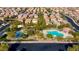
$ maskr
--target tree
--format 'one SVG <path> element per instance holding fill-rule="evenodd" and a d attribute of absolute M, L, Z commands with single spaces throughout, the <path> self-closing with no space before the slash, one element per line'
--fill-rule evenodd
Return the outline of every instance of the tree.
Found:
<path fill-rule="evenodd" d="M 45 21 L 42 13 L 39 13 L 38 16 L 39 20 L 38 18 L 38 22 L 36 26 L 36 29 L 41 30 L 45 29 L 46 27 L 46 22 Z"/>
<path fill-rule="evenodd" d="M 64 26 L 65 25 L 62 25 L 58 26 L 58 29 L 62 29 Z"/>
<path fill-rule="evenodd" d="M 79 32 L 75 32 L 71 31 L 69 33 L 73 35 L 73 40 L 71 39 L 73 42 L 79 42 Z"/>
<path fill-rule="evenodd" d="M 48 39 L 49 38 L 53 38 L 53 35 L 49 34 L 47 34 Z"/>
<path fill-rule="evenodd" d="M 70 51 L 79 51 L 79 45 L 73 45 L 73 47 L 68 47 L 67 50 Z"/>
<path fill-rule="evenodd" d="M 7 41 L 7 37 L 6 39 L 7 35 L 6 33 L 5 35 L 4 35 L 0 37 L 0 41 Z"/>
<path fill-rule="evenodd" d="M 25 23 L 26 19 L 23 19 L 23 24 L 25 27 Z"/>
<path fill-rule="evenodd" d="M 30 28 L 31 29 L 27 29 L 27 34 L 30 35 L 34 35 L 35 33 L 35 31 L 34 30 Z"/>
<path fill-rule="evenodd" d="M 76 36 L 75 33 L 76 32 L 70 31 L 68 32 L 73 35 L 75 37 Z"/>
<path fill-rule="evenodd" d="M 9 47 L 10 46 L 6 43 L 1 43 L 0 46 L 0 51 L 7 51 Z"/>
<path fill-rule="evenodd" d="M 60 41 L 64 40 L 64 38 L 62 37 L 56 37 L 57 40 Z"/>
<path fill-rule="evenodd" d="M 21 22 L 17 20 L 15 20 L 11 22 L 11 26 L 10 30 L 12 31 L 16 31 L 16 30 L 19 24 L 20 26 Z"/>
<path fill-rule="evenodd" d="M 78 35 L 73 39 L 77 42 L 79 42 L 79 36 Z"/>
<path fill-rule="evenodd" d="M 10 38 L 14 38 L 15 36 L 15 32 L 7 32 L 7 38 L 9 39 Z"/>
<path fill-rule="evenodd" d="M 56 25 L 54 24 L 49 24 L 46 26 L 49 30 L 49 28 L 56 28 Z"/>
<path fill-rule="evenodd" d="M 6 32 L 9 32 L 10 30 L 10 28 L 8 28 L 7 27 Z"/>
<path fill-rule="evenodd" d="M 40 38 L 44 38 L 44 37 L 43 33 L 39 32 L 38 31 L 37 36 Z"/>
<path fill-rule="evenodd" d="M 79 36 L 79 32 L 75 32 L 75 35 Z"/>

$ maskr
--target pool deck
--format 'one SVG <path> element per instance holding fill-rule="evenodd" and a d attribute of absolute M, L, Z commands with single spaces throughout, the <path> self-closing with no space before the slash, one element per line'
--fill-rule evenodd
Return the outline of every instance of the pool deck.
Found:
<path fill-rule="evenodd" d="M 61 33 L 65 35 L 65 33 L 61 31 L 59 31 L 55 29 L 51 29 L 49 30 L 43 30 L 44 35 L 46 36 L 47 32 L 50 31 L 56 31 Z"/>
<path fill-rule="evenodd" d="M 70 34 L 66 33 L 62 32 L 64 31 L 59 31 L 55 29 L 51 29 L 49 30 L 43 30 L 44 36 L 46 37 L 47 32 L 50 31 L 57 31 L 65 35 L 62 37 L 65 38 L 68 36 L 72 36 Z"/>

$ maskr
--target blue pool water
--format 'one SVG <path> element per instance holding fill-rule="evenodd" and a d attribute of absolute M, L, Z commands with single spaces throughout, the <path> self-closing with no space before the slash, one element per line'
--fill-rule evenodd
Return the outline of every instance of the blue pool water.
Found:
<path fill-rule="evenodd" d="M 47 35 L 48 34 L 51 34 L 52 36 L 63 37 L 64 35 L 64 34 L 57 31 L 48 31 Z"/>
<path fill-rule="evenodd" d="M 23 33 L 19 31 L 18 31 L 14 34 L 16 34 L 16 38 L 18 38 L 22 37 Z"/>

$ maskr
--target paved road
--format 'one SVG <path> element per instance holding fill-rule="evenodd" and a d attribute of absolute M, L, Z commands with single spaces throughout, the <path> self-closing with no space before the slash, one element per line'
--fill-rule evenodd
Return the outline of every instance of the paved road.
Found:
<path fill-rule="evenodd" d="M 0 27 L 0 36 L 2 36 L 5 31 L 5 29 L 9 27 L 11 25 L 8 23 L 6 24 L 5 25 Z"/>
<path fill-rule="evenodd" d="M 79 31 L 79 26 L 73 19 L 66 15 L 62 15 L 65 16 L 66 20 L 76 29 L 73 30 L 78 31 Z"/>

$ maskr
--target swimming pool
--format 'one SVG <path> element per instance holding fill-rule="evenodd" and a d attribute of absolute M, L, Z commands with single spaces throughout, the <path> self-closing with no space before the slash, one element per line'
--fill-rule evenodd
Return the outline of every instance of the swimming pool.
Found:
<path fill-rule="evenodd" d="M 18 31 L 14 34 L 16 34 L 16 38 L 19 38 L 23 36 L 23 33 L 19 31 Z"/>
<path fill-rule="evenodd" d="M 58 31 L 48 31 L 47 34 L 51 34 L 53 36 L 59 37 L 63 37 L 64 35 L 64 34 Z"/>

